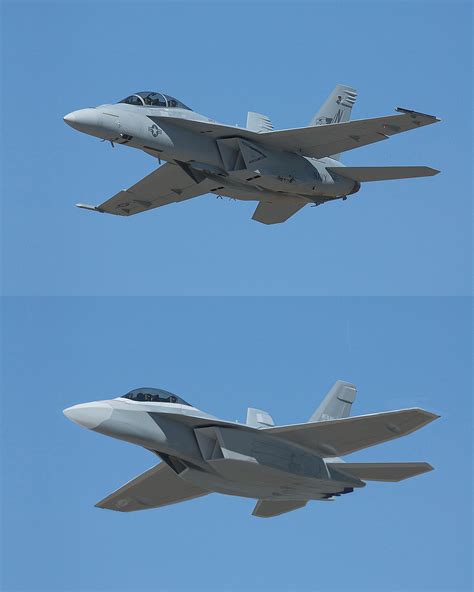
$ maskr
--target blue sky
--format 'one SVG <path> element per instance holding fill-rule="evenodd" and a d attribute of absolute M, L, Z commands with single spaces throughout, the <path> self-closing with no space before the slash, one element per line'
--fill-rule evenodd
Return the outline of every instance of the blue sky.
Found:
<path fill-rule="evenodd" d="M 3 394 L 3 468 L 4 590 L 165 590 L 470 590 L 472 476 L 469 299 L 453 298 L 139 298 L 32 298 L 10 298 L 4 302 L 5 342 Z M 118 396 L 137 386 L 160 386 L 176 393 L 202 409 L 228 419 L 244 420 L 248 405 L 268 410 L 280 424 L 307 420 L 336 378 L 351 380 L 359 387 L 354 415 L 415 406 L 441 414 L 441 418 L 413 435 L 346 457 L 362 461 L 428 460 L 436 470 L 398 484 L 371 483 L 363 490 L 328 503 L 310 503 L 307 508 L 269 521 L 252 518 L 253 501 L 216 494 L 159 510 L 127 515 L 96 509 L 93 503 L 154 464 L 154 456 L 142 449 L 77 427 L 61 414 L 62 409 L 75 403 Z"/>
<path fill-rule="evenodd" d="M 467 2 L 173 2 L 3 2 L 2 7 L 2 256 L 2 587 L 5 591 L 378 590 L 471 590 L 472 454 L 471 310 L 472 90 L 471 4 Z M 214 495 L 162 510 L 126 515 L 94 509 L 95 502 L 153 464 L 154 458 L 144 450 L 78 428 L 66 420 L 61 409 L 76 403 L 115 396 L 142 385 L 165 387 L 218 417 L 243 420 L 248 405 L 268 409 L 278 423 L 305 421 L 337 378 L 353 381 L 360 388 L 354 414 L 417 406 L 442 414 L 442 418 L 414 435 L 352 456 L 361 461 L 427 460 L 436 471 L 399 484 L 370 484 L 364 491 L 267 521 L 250 517 L 253 501 Z M 434 178 L 367 184 L 353 199 L 304 210 L 282 226 L 266 227 L 250 220 L 255 204 L 204 197 L 127 219 L 76 210 L 74 202 L 98 203 L 149 173 L 156 164 L 151 157 L 124 147 L 112 147 L 67 128 L 61 117 L 72 110 L 118 100 L 139 89 L 163 90 L 219 121 L 244 124 L 248 109 L 269 114 L 278 129 L 305 125 L 337 82 L 353 85 L 360 93 L 353 115 L 358 118 L 390 114 L 397 105 L 437 115 L 443 122 L 343 155 L 348 165 L 427 165 L 443 170 Z"/>
<path fill-rule="evenodd" d="M 469 293 L 471 218 L 471 32 L 470 3 L 450 2 L 247 3 L 217 2 L 81 3 L 5 2 L 3 31 L 4 95 L 3 147 L 7 153 L 4 169 L 4 292 L 10 295 L 416 295 L 465 295 Z M 75 202 L 99 203 L 148 174 L 156 165 L 154 158 L 127 147 L 115 147 L 70 129 L 61 118 L 74 109 L 116 101 L 139 89 L 158 89 L 178 97 L 198 111 L 224 122 L 244 124 L 248 109 L 268 113 L 277 128 L 305 126 L 337 82 L 352 84 L 360 92 L 352 117 L 361 118 L 392 114 L 396 105 L 438 115 L 443 122 L 344 154 L 346 165 L 428 165 L 442 170 L 442 174 L 431 178 L 366 184 L 354 198 L 304 210 L 287 223 L 268 228 L 250 220 L 255 204 L 222 200 L 208 196 L 126 219 L 76 210 Z"/>

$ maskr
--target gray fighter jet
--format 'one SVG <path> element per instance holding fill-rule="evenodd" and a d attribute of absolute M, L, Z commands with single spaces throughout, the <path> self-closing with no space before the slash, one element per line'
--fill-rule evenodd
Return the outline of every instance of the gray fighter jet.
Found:
<path fill-rule="evenodd" d="M 100 433 L 145 447 L 164 461 L 140 475 L 98 503 L 96 507 L 127 512 L 159 507 L 184 501 L 214 492 L 257 499 L 253 516 L 271 517 L 303 507 L 310 500 L 327 501 L 365 486 L 364 481 L 399 481 L 433 470 L 427 462 L 363 463 L 342 461 L 341 456 L 409 434 L 436 419 L 438 415 L 416 408 L 352 417 L 348 417 L 356 395 L 356 387 L 348 382 L 337 381 L 307 423 L 275 427 L 272 417 L 265 411 L 249 408 L 245 424 L 221 420 L 195 408 L 178 396 L 160 389 L 139 388 L 115 399 L 77 405 L 64 410 L 64 414 L 77 424 Z"/>
<path fill-rule="evenodd" d="M 252 219 L 267 224 L 282 223 L 307 204 L 317 205 L 357 193 L 363 182 L 430 176 L 437 174 L 438 170 L 423 166 L 381 167 L 345 167 L 340 161 L 340 153 L 386 139 L 393 135 L 437 122 L 436 117 L 397 107 L 398 115 L 361 120 L 348 121 L 358 93 L 353 88 L 338 84 L 326 101 L 310 122 L 308 127 L 275 131 L 269 117 L 249 111 L 245 128 L 220 124 L 194 111 L 174 98 L 159 92 L 138 92 L 117 103 L 74 111 L 64 117 L 65 122 L 75 129 L 111 142 L 137 148 L 166 163 L 128 189 L 121 191 L 98 206 L 76 204 L 85 209 L 127 216 L 208 193 L 237 199 L 259 201 Z"/>

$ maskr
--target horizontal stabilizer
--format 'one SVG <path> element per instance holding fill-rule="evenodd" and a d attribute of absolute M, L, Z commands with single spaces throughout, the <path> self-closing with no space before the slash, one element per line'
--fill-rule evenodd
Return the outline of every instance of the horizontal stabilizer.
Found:
<path fill-rule="evenodd" d="M 327 167 L 328 171 L 349 179 L 360 182 L 380 181 L 432 176 L 438 174 L 439 170 L 425 166 L 390 166 L 386 167 Z"/>
<path fill-rule="evenodd" d="M 310 449 L 326 457 L 341 456 L 406 435 L 415 431 L 439 417 L 440 416 L 418 408 L 409 409 L 324 421 L 269 428 L 266 431 L 273 436 L 279 437 Z"/>
<path fill-rule="evenodd" d="M 429 463 L 423 462 L 364 463 L 341 463 L 327 463 L 328 468 L 333 468 L 339 471 L 365 481 L 373 481 L 396 482 L 428 472 L 434 469 Z"/>
<path fill-rule="evenodd" d="M 274 224 L 281 223 L 287 220 L 307 204 L 305 200 L 299 198 L 281 197 L 276 196 L 272 201 L 260 201 L 252 217 L 253 220 L 269 225 Z"/>
<path fill-rule="evenodd" d="M 127 512 L 155 508 L 177 503 L 205 495 L 210 493 L 180 478 L 168 465 L 161 463 L 132 480 L 96 504 L 96 507 L 112 510 Z"/>
<path fill-rule="evenodd" d="M 307 503 L 307 501 L 294 501 L 290 500 L 284 501 L 259 500 L 256 505 L 252 513 L 253 516 L 262 517 L 273 517 L 304 507 Z"/>

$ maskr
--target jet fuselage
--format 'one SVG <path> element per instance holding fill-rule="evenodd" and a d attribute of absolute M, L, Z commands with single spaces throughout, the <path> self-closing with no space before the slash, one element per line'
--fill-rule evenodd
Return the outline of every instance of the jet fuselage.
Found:
<path fill-rule="evenodd" d="M 359 183 L 328 171 L 327 167 L 343 167 L 340 162 L 328 157 L 317 159 L 290 152 L 271 149 L 258 142 L 241 137 L 247 130 L 243 128 L 227 126 L 226 136 L 217 140 L 203 131 L 196 133 L 177 123 L 177 119 L 215 123 L 205 116 L 186 109 L 136 106 L 123 103 L 103 105 L 95 108 L 78 110 L 66 116 L 65 121 L 72 127 L 89 135 L 142 150 L 155 157 L 167 161 L 183 163 L 189 167 L 191 173 L 195 171 L 216 182 L 216 189 L 211 188 L 211 192 L 243 200 L 261 199 L 262 191 L 277 194 L 304 197 L 310 203 L 318 204 L 328 200 L 349 195 L 359 190 Z"/>
<path fill-rule="evenodd" d="M 256 429 L 244 424 L 223 421 L 188 405 L 168 403 L 144 403 L 119 398 L 79 405 L 66 409 L 65 413 L 68 418 L 82 426 L 100 433 L 141 446 L 155 453 L 174 470 L 179 477 L 209 491 L 251 498 L 306 500 L 324 500 L 332 496 L 350 492 L 356 487 L 364 487 L 364 483 L 358 479 L 329 468 L 322 457 L 309 450 L 265 433 L 264 429 Z"/>

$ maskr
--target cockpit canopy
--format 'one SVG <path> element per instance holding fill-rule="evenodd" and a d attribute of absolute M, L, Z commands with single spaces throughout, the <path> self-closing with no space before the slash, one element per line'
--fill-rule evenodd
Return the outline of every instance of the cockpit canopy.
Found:
<path fill-rule="evenodd" d="M 178 396 L 165 390 L 145 387 L 141 388 L 135 389 L 124 395 L 120 398 L 126 398 L 135 401 L 146 402 L 173 403 L 190 406 L 191 405 Z"/>
<path fill-rule="evenodd" d="M 158 92 L 146 91 L 142 91 L 134 94 L 118 102 L 138 106 L 157 107 L 168 108 L 177 108 L 191 110 L 191 109 L 173 97 Z"/>

